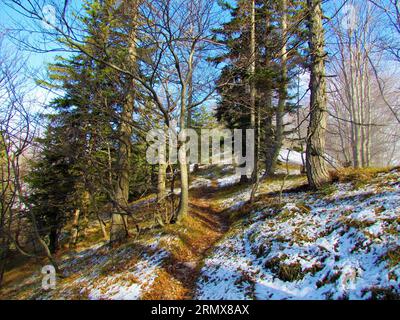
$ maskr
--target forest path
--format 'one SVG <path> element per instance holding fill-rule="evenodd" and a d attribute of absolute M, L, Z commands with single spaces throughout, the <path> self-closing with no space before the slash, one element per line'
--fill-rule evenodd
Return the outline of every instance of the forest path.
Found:
<path fill-rule="evenodd" d="M 217 205 L 216 196 L 219 189 L 216 181 L 212 180 L 211 187 L 205 187 L 191 190 L 190 198 L 189 217 L 179 226 L 171 226 L 168 232 L 173 235 L 178 239 L 178 244 L 173 244 L 166 249 L 171 253 L 170 257 L 165 261 L 164 266 L 158 273 L 156 278 L 149 289 L 143 294 L 142 299 L 179 300 L 195 299 L 196 289 L 196 285 L 204 260 L 217 242 L 224 236 L 229 229 L 229 219 L 225 212 Z"/>

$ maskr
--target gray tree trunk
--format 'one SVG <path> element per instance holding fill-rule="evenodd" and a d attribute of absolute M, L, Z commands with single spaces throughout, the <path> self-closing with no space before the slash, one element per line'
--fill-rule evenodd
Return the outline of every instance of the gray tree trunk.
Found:
<path fill-rule="evenodd" d="M 256 115 L 257 111 L 256 102 L 257 91 L 254 78 L 256 71 L 256 7 L 255 0 L 251 0 L 251 13 L 250 11 L 251 18 L 250 28 L 251 32 L 250 39 L 250 69 L 249 71 L 251 79 L 250 84 L 250 123 L 251 129 L 255 130 L 255 146 L 254 150 L 255 154 L 254 169 L 252 179 L 253 183 L 257 183 L 259 175 L 258 174 L 258 147 L 259 149 L 258 142 L 257 130 Z"/>
<path fill-rule="evenodd" d="M 158 201 L 160 201 L 164 199 L 166 195 L 166 173 L 167 165 L 162 163 L 160 163 L 159 166 L 158 174 L 157 191 L 157 197 Z"/>
<path fill-rule="evenodd" d="M 281 74 L 279 86 L 279 98 L 277 111 L 276 116 L 276 126 L 275 137 L 269 163 L 270 166 L 266 168 L 267 174 L 274 174 L 276 167 L 278 157 L 283 144 L 283 138 L 284 128 L 283 119 L 285 114 L 287 95 L 288 70 L 287 65 L 287 0 L 281 0 L 281 44 L 281 49 L 280 53 L 281 61 Z"/>
<path fill-rule="evenodd" d="M 178 156 L 180 170 L 180 174 L 181 192 L 179 205 L 178 210 L 176 216 L 177 222 L 181 222 L 188 212 L 189 204 L 189 180 L 187 160 L 186 149 L 186 138 L 185 141 L 181 141 L 181 145 L 179 149 Z M 184 85 L 181 94 L 182 94 L 181 101 L 181 107 L 180 124 L 181 130 L 185 130 L 186 116 L 186 89 Z"/>
<path fill-rule="evenodd" d="M 132 130 L 131 123 L 134 110 L 134 98 L 135 94 L 134 81 L 132 81 L 132 87 L 122 111 L 119 130 L 120 136 L 120 144 L 118 154 L 118 169 L 117 181 L 115 191 L 115 199 L 117 203 L 116 210 L 112 216 L 112 222 L 110 236 L 111 242 L 119 242 L 125 240 L 128 236 L 128 228 L 126 211 L 123 215 L 121 211 L 128 208 L 129 188 L 129 177 L 131 154 L 131 144 Z M 129 39 L 129 65 L 133 71 L 136 67 L 137 56 L 136 43 L 136 27 L 139 1 L 135 0 L 129 1 L 129 9 L 131 13 L 133 27 Z"/>
<path fill-rule="evenodd" d="M 75 246 L 77 241 L 79 230 L 79 225 L 80 209 L 76 209 L 73 214 L 73 218 L 72 225 L 70 241 L 70 247 L 71 247 Z"/>
<path fill-rule="evenodd" d="M 325 42 L 323 25 L 322 21 L 323 17 L 321 0 L 307 0 L 309 11 L 308 19 L 309 27 L 309 43 L 311 55 L 311 68 L 310 89 L 311 93 L 310 104 L 310 120 L 307 137 L 306 164 L 308 181 L 311 188 L 318 189 L 329 181 L 329 174 L 324 156 L 325 148 L 325 138 L 327 122 L 327 104 L 326 89 L 325 66 L 325 53 L 324 46 Z"/>

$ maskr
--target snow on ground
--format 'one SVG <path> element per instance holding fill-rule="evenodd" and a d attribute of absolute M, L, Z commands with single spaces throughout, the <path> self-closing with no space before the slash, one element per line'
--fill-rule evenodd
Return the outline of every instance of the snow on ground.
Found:
<path fill-rule="evenodd" d="M 220 203 L 219 204 L 222 209 L 228 209 L 228 208 L 232 211 L 236 210 L 243 206 L 246 202 L 250 200 L 252 189 L 252 185 L 244 187 L 240 190 L 228 195 L 224 198 L 220 199 Z M 258 191 L 256 193 L 257 196 L 261 193 L 268 193 L 275 192 L 279 191 L 282 187 L 282 180 L 279 179 L 275 180 L 269 180 L 261 181 Z M 299 186 L 305 183 L 305 178 L 298 175 L 294 175 L 288 180 L 284 184 L 284 188 L 288 189 Z"/>
<path fill-rule="evenodd" d="M 234 174 L 236 175 L 232 175 L 222 178 L 218 179 L 217 182 L 218 187 L 222 188 L 223 187 L 231 186 L 240 182 L 241 178 L 241 175 L 238 175 Z"/>
<path fill-rule="evenodd" d="M 84 290 L 88 291 L 88 299 L 95 300 L 107 299 L 110 300 L 138 300 L 146 289 L 150 287 L 157 275 L 157 270 L 160 266 L 164 258 L 168 256 L 168 252 L 161 250 L 156 250 L 152 256 L 144 252 L 142 259 L 129 271 L 123 270 L 112 274 L 102 279 L 100 284 L 90 286 Z"/>
<path fill-rule="evenodd" d="M 134 245 L 113 249 L 106 245 L 99 244 L 68 256 L 65 256 L 61 267 L 66 278 L 58 282 L 55 290 L 48 292 L 41 290 L 33 293 L 31 298 L 42 299 L 67 299 L 114 300 L 135 300 L 140 299 L 142 294 L 151 286 L 164 260 L 168 255 L 168 252 L 160 248 L 160 241 L 168 241 L 167 236 L 158 237 L 150 243 L 142 242 L 135 243 Z"/>
<path fill-rule="evenodd" d="M 287 193 L 283 195 L 284 206 L 280 209 L 276 207 L 253 213 L 238 226 L 222 241 L 218 244 L 212 254 L 206 259 L 197 288 L 197 298 L 203 299 L 357 299 L 382 298 L 385 294 L 400 295 L 400 266 L 398 261 L 400 253 L 400 171 L 394 171 L 388 174 L 382 174 L 369 184 L 357 190 L 351 183 L 334 185 L 333 194 L 326 196 L 302 192 L 298 193 Z"/>
<path fill-rule="evenodd" d="M 282 149 L 277 159 L 285 163 L 287 162 L 291 164 L 302 166 L 303 165 L 302 154 L 298 152 L 292 150 L 286 149 Z M 303 152 L 303 157 L 305 161 L 305 155 Z"/>
<path fill-rule="evenodd" d="M 287 149 L 281 149 L 280 153 L 278 157 L 278 160 L 284 163 L 288 163 L 294 165 L 303 166 L 303 162 L 304 164 L 306 159 L 306 155 L 305 153 L 301 153 L 293 150 Z M 327 154 L 325 154 L 326 159 L 330 162 L 329 163 L 333 164 L 337 167 L 340 167 L 340 165 L 336 159 L 335 159 L 331 156 Z"/>
<path fill-rule="evenodd" d="M 211 187 L 212 183 L 213 182 L 209 179 L 208 179 L 201 177 L 196 177 L 196 179 L 191 183 L 190 188 L 191 189 L 195 189 L 207 187 Z"/>
<path fill-rule="evenodd" d="M 146 205 L 152 204 L 152 203 L 156 202 L 157 198 L 155 195 L 149 197 L 144 199 L 140 199 L 132 204 L 131 206 L 131 210 L 138 209 Z"/>

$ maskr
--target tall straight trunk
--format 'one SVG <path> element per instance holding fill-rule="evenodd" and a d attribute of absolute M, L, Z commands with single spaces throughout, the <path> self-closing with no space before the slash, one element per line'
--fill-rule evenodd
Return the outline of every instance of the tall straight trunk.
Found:
<path fill-rule="evenodd" d="M 88 229 L 90 211 L 92 202 L 92 198 L 93 198 L 91 193 L 88 189 L 83 192 L 82 201 L 82 226 L 81 228 L 82 234 L 85 238 L 87 234 L 87 227 Z"/>
<path fill-rule="evenodd" d="M 179 149 L 178 156 L 180 171 L 180 177 L 181 189 L 180 200 L 178 210 L 176 216 L 178 222 L 181 222 L 187 214 L 189 206 L 189 180 L 188 170 L 186 150 L 186 139 L 181 138 L 185 141 L 181 141 L 181 145 Z M 187 89 L 185 85 L 183 85 L 181 93 L 181 105 L 180 124 L 180 128 L 181 132 L 186 128 L 185 123 L 186 125 L 186 91 Z"/>
<path fill-rule="evenodd" d="M 273 153 L 274 135 L 273 128 L 272 105 L 272 91 L 269 87 L 266 90 L 266 115 L 264 120 L 265 122 L 264 126 L 265 138 L 265 165 L 266 169 L 265 176 L 271 176 L 274 172 L 270 170 L 273 168 L 273 156 L 272 158 Z"/>
<path fill-rule="evenodd" d="M 99 213 L 97 213 L 97 217 L 100 227 L 103 237 L 104 240 L 106 241 L 108 238 L 109 237 L 106 229 L 106 224 L 102 218 L 101 218 Z"/>
<path fill-rule="evenodd" d="M 128 228 L 126 211 L 122 215 L 120 211 L 124 211 L 128 208 L 129 190 L 129 177 L 131 154 L 131 144 L 132 130 L 131 123 L 134 110 L 135 90 L 135 84 L 132 80 L 130 91 L 123 107 L 120 119 L 119 134 L 120 143 L 118 153 L 118 164 L 117 173 L 118 171 L 115 193 L 115 199 L 117 204 L 116 212 L 113 213 L 110 237 L 111 242 L 119 242 L 125 240 L 128 236 Z M 139 0 L 133 0 L 129 2 L 129 9 L 131 13 L 131 17 L 133 26 L 131 33 L 129 36 L 129 65 L 133 71 L 136 67 L 137 56 L 136 41 L 136 29 Z"/>
<path fill-rule="evenodd" d="M 362 151 L 363 167 L 369 167 L 370 165 L 369 153 L 370 129 L 371 116 L 370 103 L 371 99 L 370 80 L 368 66 L 368 60 L 364 57 L 362 63 L 362 81 L 361 85 L 363 90 L 363 94 L 362 111 L 363 135 L 362 146 Z M 368 54 L 367 52 L 363 54 Z"/>
<path fill-rule="evenodd" d="M 71 231 L 70 242 L 70 247 L 72 247 L 76 245 L 79 231 L 79 221 L 81 210 L 78 208 L 77 210 L 76 208 L 73 214 L 73 218 Z"/>
<path fill-rule="evenodd" d="M 187 122 L 186 126 L 188 129 L 192 129 L 193 123 L 192 124 L 193 118 L 193 111 L 191 107 L 193 103 L 193 76 L 191 73 L 188 80 L 188 103 L 187 118 Z M 188 175 L 188 179 L 190 179 L 190 163 L 187 164 Z"/>
<path fill-rule="evenodd" d="M 180 119 L 179 123 L 181 132 L 180 136 L 181 142 L 180 140 L 181 145 L 178 152 L 178 156 L 180 171 L 180 178 L 181 188 L 180 201 L 176 215 L 176 219 L 178 223 L 182 221 L 188 213 L 189 205 L 189 168 L 187 158 L 187 137 L 181 134 L 185 132 L 187 121 L 187 113 L 191 106 L 192 93 L 187 91 L 192 91 L 193 69 L 193 62 L 195 51 L 195 46 L 193 46 L 188 60 L 188 72 L 186 80 L 180 77 L 181 85 L 180 99 L 181 104 L 180 113 Z M 179 65 L 178 60 L 175 64 Z"/>
<path fill-rule="evenodd" d="M 110 239 L 113 242 L 117 242 L 122 241 L 127 238 L 128 234 L 126 216 L 126 212 L 124 212 L 128 206 L 129 190 L 129 173 L 131 154 L 131 143 L 132 129 L 130 125 L 130 122 L 132 118 L 133 108 L 133 99 L 129 98 L 127 103 L 124 105 L 121 116 L 121 122 L 119 131 L 120 133 L 120 144 L 118 152 L 118 171 L 115 194 L 117 204 L 115 209 L 116 209 L 112 216 L 112 221 Z"/>
<path fill-rule="evenodd" d="M 274 173 L 273 164 L 274 138 L 273 123 L 272 124 L 274 110 L 273 112 L 272 107 L 272 88 L 271 83 L 269 80 L 266 84 L 264 93 L 265 101 L 264 137 L 265 141 L 264 143 L 265 155 L 265 177 Z M 270 14 L 271 13 L 267 12 L 266 17 L 266 31 L 265 40 L 266 54 L 265 67 L 268 71 L 271 67 L 271 61 L 269 40 Z"/>
<path fill-rule="evenodd" d="M 297 130 L 297 136 L 299 143 L 302 165 L 300 171 L 301 174 L 305 173 L 306 163 L 305 164 L 304 151 L 304 144 L 301 129 L 301 118 L 300 109 L 301 111 L 300 104 L 301 101 L 300 90 L 301 85 L 300 72 L 297 77 L 297 101 L 296 106 L 297 104 L 296 118 L 297 124 L 296 122 L 297 127 L 296 132 Z"/>
<path fill-rule="evenodd" d="M 179 206 L 175 216 L 178 223 L 182 221 L 188 213 L 189 205 L 189 165 L 187 157 L 187 137 L 182 135 L 189 124 L 187 120 L 191 121 L 191 114 L 188 115 L 191 111 L 193 100 L 193 83 L 194 63 L 194 59 L 196 51 L 196 45 L 192 44 L 187 65 L 187 76 L 183 77 L 178 56 L 174 53 L 175 64 L 179 70 L 179 79 L 181 87 L 180 90 L 180 102 L 181 106 L 180 111 L 180 117 L 179 122 L 181 134 L 180 135 L 180 146 L 178 156 L 180 171 L 181 192 Z"/>
<path fill-rule="evenodd" d="M 252 180 L 256 183 L 258 180 L 258 144 L 256 116 L 257 111 L 256 102 L 257 91 L 254 78 L 256 71 L 256 7 L 255 0 L 251 0 L 251 11 L 250 13 L 251 17 L 250 30 L 251 28 L 250 41 L 250 67 L 249 71 L 251 79 L 250 82 L 250 123 L 251 129 L 255 130 L 255 142 L 256 144 L 254 149 L 255 155 L 254 168 Z"/>
<path fill-rule="evenodd" d="M 284 129 L 283 120 L 285 112 L 286 103 L 287 95 L 288 70 L 287 65 L 287 0 L 281 0 L 281 45 L 281 49 L 280 53 L 281 59 L 281 73 L 279 87 L 279 98 L 277 111 L 276 116 L 276 130 L 272 153 L 271 158 L 271 167 L 266 169 L 269 174 L 274 174 L 277 161 L 283 142 L 283 135 Z"/>
<path fill-rule="evenodd" d="M 358 162 L 358 166 L 361 167 L 364 165 L 363 156 L 363 97 L 363 79 L 361 67 L 361 54 L 359 46 L 359 42 L 356 38 L 355 42 L 356 58 L 355 62 L 356 88 L 356 111 L 357 117 L 358 137 L 357 141 L 358 145 L 357 144 L 358 156 L 357 154 Z"/>
<path fill-rule="evenodd" d="M 188 167 L 185 163 L 180 162 L 180 171 L 181 192 L 179 205 L 177 215 L 177 222 L 181 222 L 186 215 L 187 215 L 189 206 L 189 193 L 188 172 Z M 186 159 L 186 156 L 180 156 L 180 161 L 184 160 Z"/>
<path fill-rule="evenodd" d="M 193 122 L 193 111 L 191 107 L 193 103 L 193 92 L 194 94 L 193 87 L 193 74 L 189 75 L 188 84 L 188 101 L 187 120 L 187 128 L 191 129 L 193 125 L 192 120 Z"/>
<path fill-rule="evenodd" d="M 166 196 L 166 176 L 167 164 L 163 163 L 160 163 L 158 169 L 157 189 L 157 200 L 159 201 L 163 200 Z"/>
<path fill-rule="evenodd" d="M 352 144 L 353 162 L 353 166 L 357 168 L 361 167 L 360 145 L 361 137 L 361 133 L 359 123 L 360 123 L 359 114 L 359 109 L 358 105 L 359 103 L 358 99 L 359 93 L 358 95 L 357 74 L 357 69 L 356 64 L 357 54 L 355 54 L 352 42 L 352 35 L 353 31 L 350 30 L 349 43 L 348 50 L 349 48 L 350 59 L 349 63 L 350 71 L 350 81 L 351 89 L 350 93 L 351 101 L 351 107 L 352 135 Z"/>
<path fill-rule="evenodd" d="M 327 121 L 327 105 L 326 88 L 325 67 L 324 32 L 322 20 L 323 16 L 321 0 L 307 0 L 309 11 L 308 17 L 309 37 L 309 43 L 311 58 L 311 62 L 310 89 L 311 93 L 310 104 L 310 122 L 308 128 L 307 139 L 306 162 L 308 182 L 310 187 L 315 189 L 319 188 L 329 181 L 329 174 L 324 156 L 325 150 L 325 140 Z"/>
<path fill-rule="evenodd" d="M 362 61 L 361 53 L 361 49 L 359 49 L 359 43 L 357 42 L 357 61 L 358 83 L 358 107 L 360 123 L 360 152 L 361 166 L 366 168 L 365 148 L 366 132 L 365 130 L 366 128 L 364 124 L 365 122 L 365 104 L 366 100 L 365 91 L 365 73 L 363 69 L 364 68 L 364 64 Z"/>
<path fill-rule="evenodd" d="M 367 123 L 366 130 L 365 149 L 364 147 L 365 153 L 366 165 L 368 168 L 371 164 L 371 126 L 370 124 L 372 119 L 371 118 L 371 86 L 368 67 L 366 70 L 366 86 L 367 84 L 366 93 L 366 103 L 367 107 L 366 116 L 366 121 Z"/>

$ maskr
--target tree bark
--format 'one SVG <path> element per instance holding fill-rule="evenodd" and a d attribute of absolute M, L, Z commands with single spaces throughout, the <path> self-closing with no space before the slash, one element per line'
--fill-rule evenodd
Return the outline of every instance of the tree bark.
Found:
<path fill-rule="evenodd" d="M 259 178 L 258 171 L 258 149 L 259 147 L 257 141 L 258 141 L 257 132 L 256 115 L 257 111 L 256 102 L 257 91 L 255 83 L 256 63 L 256 7 L 255 0 L 251 0 L 251 13 L 250 11 L 251 18 L 251 22 L 250 27 L 251 31 L 250 38 L 250 71 L 249 69 L 250 77 L 250 123 L 251 129 L 255 130 L 255 142 L 256 144 L 254 150 L 255 154 L 254 169 L 252 179 L 253 183 L 257 183 Z"/>
<path fill-rule="evenodd" d="M 75 246 L 77 241 L 79 229 L 79 225 L 80 209 L 77 209 L 74 211 L 73 218 L 71 232 L 70 243 L 70 247 L 71 247 Z"/>
<path fill-rule="evenodd" d="M 189 206 L 189 180 L 187 160 L 186 147 L 186 137 L 181 136 L 181 145 L 178 152 L 178 156 L 180 171 L 181 192 L 179 205 L 178 210 L 176 216 L 177 222 L 181 222 L 187 214 Z M 182 84 L 181 95 L 181 104 L 180 125 L 180 129 L 182 133 L 186 127 L 186 110 L 187 112 L 186 103 L 186 85 Z M 189 73 L 193 71 L 190 69 Z"/>
<path fill-rule="evenodd" d="M 157 191 L 157 197 L 158 201 L 162 201 L 166 196 L 166 174 L 167 164 L 161 163 L 159 165 L 158 172 Z"/>
<path fill-rule="evenodd" d="M 271 158 L 269 162 L 270 166 L 266 168 L 267 174 L 274 174 L 279 154 L 283 144 L 283 139 L 284 127 L 283 120 L 285 112 L 286 106 L 288 81 L 287 52 L 287 0 L 281 0 L 281 44 L 280 57 L 281 55 L 281 73 L 279 87 L 279 98 L 277 111 L 276 116 L 276 129 L 275 136 Z"/>
<path fill-rule="evenodd" d="M 120 242 L 125 240 L 128 236 L 128 231 L 127 214 L 121 215 L 121 210 L 128 209 L 129 191 L 129 177 L 131 154 L 131 145 L 132 129 L 131 124 L 133 112 L 134 112 L 135 83 L 132 79 L 131 85 L 131 89 L 128 95 L 121 114 L 119 131 L 120 135 L 120 144 L 118 154 L 118 173 L 115 194 L 117 205 L 116 212 L 113 213 L 110 237 L 111 242 Z M 136 29 L 139 1 L 135 0 L 129 2 L 129 9 L 131 13 L 133 27 L 129 39 L 129 62 L 130 68 L 133 72 L 136 68 L 137 55 L 136 42 L 137 35 Z"/>
<path fill-rule="evenodd" d="M 264 97 L 265 95 L 265 117 L 264 121 L 265 157 L 265 170 L 266 168 L 265 176 L 271 176 L 274 172 L 273 158 L 274 146 L 274 140 L 273 119 L 272 96 L 272 86 L 270 81 L 266 82 Z M 266 54 L 265 67 L 268 71 L 271 67 L 271 57 L 269 53 L 270 49 L 269 40 L 269 36 L 268 32 L 265 36 L 265 46 Z M 270 26 L 271 17 L 269 12 L 267 12 L 266 17 L 266 27 L 267 33 Z"/>
<path fill-rule="evenodd" d="M 309 11 L 308 19 L 309 35 L 309 44 L 311 56 L 311 68 L 310 89 L 311 93 L 310 104 L 310 122 L 308 128 L 307 141 L 306 160 L 307 174 L 309 186 L 314 189 L 320 188 L 329 181 L 329 174 L 324 156 L 325 148 L 325 138 L 327 122 L 327 107 L 326 86 L 325 69 L 324 32 L 322 20 L 323 16 L 321 0 L 307 0 Z"/>

